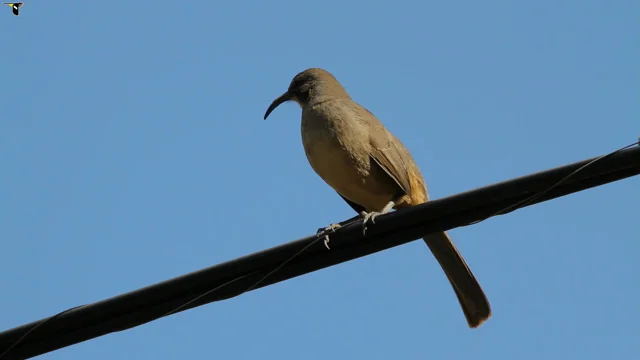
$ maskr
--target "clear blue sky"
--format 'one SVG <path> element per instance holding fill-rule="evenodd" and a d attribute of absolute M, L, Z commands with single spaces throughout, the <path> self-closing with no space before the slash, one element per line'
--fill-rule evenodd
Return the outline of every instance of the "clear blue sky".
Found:
<path fill-rule="evenodd" d="M 28 1 L 16 18 L 8 8 L 0 8 L 1 51 L 0 176 L 0 330 L 11 328 L 80 304 L 91 303 L 311 234 L 319 227 L 353 216 L 352 210 L 314 173 L 306 161 L 300 138 L 300 110 L 294 103 L 281 106 L 266 122 L 261 119 L 269 103 L 286 89 L 294 74 L 308 67 L 323 67 L 335 74 L 355 99 L 375 113 L 411 150 L 426 179 L 433 199 L 609 152 L 636 140 L 640 130 L 640 47 L 638 41 L 639 1 L 315 1 Z M 640 178 L 632 178 L 535 206 L 450 232 L 490 298 L 494 316 L 478 330 L 469 330 L 450 285 L 423 242 L 412 243 L 259 290 L 44 355 L 41 359 L 492 359 L 624 359 L 637 354 L 640 313 L 638 199 L 640 195 Z"/>

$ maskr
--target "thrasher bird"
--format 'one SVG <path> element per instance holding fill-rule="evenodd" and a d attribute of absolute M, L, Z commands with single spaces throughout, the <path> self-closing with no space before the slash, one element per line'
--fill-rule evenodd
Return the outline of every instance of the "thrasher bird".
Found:
<path fill-rule="evenodd" d="M 302 110 L 301 128 L 303 145 L 308 161 L 316 173 L 329 185 L 362 217 L 364 230 L 368 222 L 375 223 L 375 216 L 396 209 L 417 205 L 428 201 L 428 195 L 424 180 L 418 167 L 408 150 L 372 113 L 354 101 L 334 76 L 324 69 L 312 68 L 301 72 L 294 77 L 286 92 L 273 101 L 264 115 L 265 120 L 278 105 L 288 101 L 294 101 L 299 104 Z M 491 311 L 489 303 L 480 285 L 445 231 L 427 235 L 423 239 L 444 271 L 453 288 L 470 328 L 477 328 L 490 317 Z M 339 228 L 341 224 L 333 224 L 319 231 L 327 233 Z"/>

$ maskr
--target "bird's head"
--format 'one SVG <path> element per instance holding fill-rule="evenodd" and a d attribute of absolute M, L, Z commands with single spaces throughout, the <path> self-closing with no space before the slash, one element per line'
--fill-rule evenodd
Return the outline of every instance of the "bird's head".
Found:
<path fill-rule="evenodd" d="M 304 108 L 306 105 L 320 102 L 332 99 L 345 98 L 349 99 L 350 97 L 346 91 L 334 76 L 326 70 L 319 68 L 310 68 L 299 73 L 293 78 L 287 91 L 273 101 L 267 110 L 264 116 L 265 120 L 273 110 L 281 104 L 288 101 L 294 101 Z"/>

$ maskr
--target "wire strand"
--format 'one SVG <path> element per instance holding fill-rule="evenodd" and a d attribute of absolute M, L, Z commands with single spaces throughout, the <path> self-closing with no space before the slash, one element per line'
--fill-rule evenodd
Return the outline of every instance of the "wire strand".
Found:
<path fill-rule="evenodd" d="M 637 145 L 640 145 L 640 141 L 635 142 L 609 153 L 596 158 L 584 165 L 574 171 L 557 182 L 546 189 L 538 192 L 525 199 L 521 200 L 498 211 L 482 219 L 468 223 L 466 226 L 474 225 L 484 221 L 492 217 L 505 214 L 527 205 L 531 203 L 568 180 L 586 168 L 601 160 Z"/>

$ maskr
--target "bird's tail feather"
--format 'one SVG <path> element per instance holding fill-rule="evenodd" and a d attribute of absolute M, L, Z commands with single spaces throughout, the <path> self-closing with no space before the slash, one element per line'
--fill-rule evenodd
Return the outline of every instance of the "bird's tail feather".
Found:
<path fill-rule="evenodd" d="M 453 288 L 461 306 L 470 328 L 475 328 L 479 326 L 491 316 L 491 309 L 488 301 L 480 285 L 451 240 L 445 232 L 441 232 L 428 235 L 424 240 L 443 269 Z"/>

